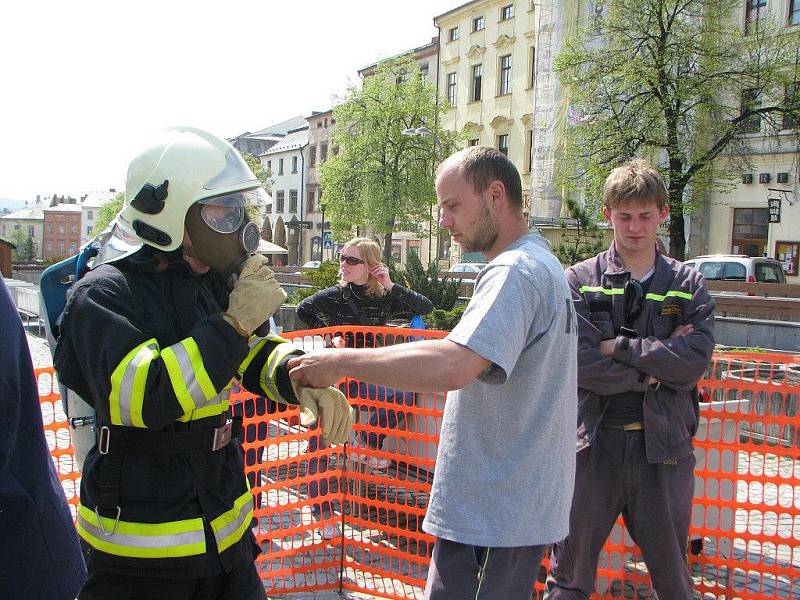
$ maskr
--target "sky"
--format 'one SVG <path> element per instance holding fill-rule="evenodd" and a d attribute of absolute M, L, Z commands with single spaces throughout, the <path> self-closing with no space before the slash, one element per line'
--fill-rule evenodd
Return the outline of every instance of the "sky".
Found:
<path fill-rule="evenodd" d="M 173 124 L 195 125 L 227 138 L 316 110 L 326 110 L 354 84 L 358 84 L 358 68 L 428 43 L 436 33 L 432 18 L 463 4 L 466 0 L 409 0 L 399 3 L 382 0 L 296 0 L 280 2 L 269 0 L 165 0 L 65 1 L 7 2 L 0 23 L 0 197 L 32 202 L 37 195 L 78 195 L 97 190 L 123 189 L 127 163 L 150 133 Z"/>

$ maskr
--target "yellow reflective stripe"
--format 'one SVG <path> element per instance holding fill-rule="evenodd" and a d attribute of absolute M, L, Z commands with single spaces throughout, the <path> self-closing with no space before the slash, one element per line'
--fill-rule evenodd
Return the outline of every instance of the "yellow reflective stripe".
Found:
<path fill-rule="evenodd" d="M 652 293 L 648 293 L 645 295 L 645 299 L 657 301 L 663 301 L 668 297 L 676 297 L 689 300 L 693 298 L 692 294 L 675 290 L 672 290 L 663 295 Z M 599 286 L 581 286 L 579 289 L 579 293 L 592 292 L 598 292 L 607 295 L 624 295 L 624 288 L 606 288 Z"/>
<path fill-rule="evenodd" d="M 109 398 L 111 424 L 127 426 L 145 427 L 142 417 L 142 412 L 147 375 L 151 363 L 159 357 L 159 345 L 154 338 L 142 343 L 134 348 L 128 353 L 114 370 L 111 376 L 111 390 Z"/>
<path fill-rule="evenodd" d="M 675 290 L 667 291 L 665 295 L 661 295 L 653 293 L 647 293 L 645 298 L 649 300 L 660 301 L 664 301 L 668 297 L 676 297 L 689 300 L 692 300 L 693 296 L 692 294 Z"/>
<path fill-rule="evenodd" d="M 221 414 L 227 411 L 230 405 L 229 399 L 230 395 L 230 384 L 215 398 L 216 403 L 197 409 L 192 410 L 191 412 L 180 416 L 176 421 L 187 422 Z"/>
<path fill-rule="evenodd" d="M 81 504 L 78 508 L 77 529 L 81 537 L 94 548 L 113 555 L 140 558 L 165 558 L 197 555 L 206 553 L 205 537 L 202 518 L 198 518 L 155 524 L 120 521 L 116 523 L 114 518 L 101 517 L 102 529 L 94 511 Z"/>
<path fill-rule="evenodd" d="M 295 345 L 284 342 L 278 343 L 271 353 L 261 369 L 260 378 L 260 383 L 262 388 L 270 399 L 282 403 L 287 404 L 286 400 L 279 392 L 274 380 L 274 376 L 278 366 L 285 357 L 298 349 Z"/>
<path fill-rule="evenodd" d="M 263 338 L 254 337 L 250 339 L 248 344 L 250 349 L 246 357 L 239 367 L 238 372 L 240 377 L 241 377 L 264 346 L 267 340 Z"/>
<path fill-rule="evenodd" d="M 246 530 L 249 526 L 253 515 L 253 498 L 249 489 L 235 501 L 233 508 L 227 511 L 211 521 L 211 525 L 216 541 L 218 550 L 220 553 L 240 540 Z"/>
<path fill-rule="evenodd" d="M 196 408 L 201 408 L 213 403 L 217 393 L 204 366 L 202 356 L 196 342 L 191 338 L 187 338 L 163 350 L 161 355 L 167 369 L 175 394 L 185 413 L 189 413 Z"/>
<path fill-rule="evenodd" d="M 592 292 L 597 292 L 602 293 L 606 295 L 620 295 L 624 294 L 624 288 L 605 288 L 601 286 L 581 286 L 579 289 L 579 293 Z"/>

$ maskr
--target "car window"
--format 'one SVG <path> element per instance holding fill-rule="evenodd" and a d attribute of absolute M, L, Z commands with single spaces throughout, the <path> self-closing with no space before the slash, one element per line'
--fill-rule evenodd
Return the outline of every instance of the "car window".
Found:
<path fill-rule="evenodd" d="M 770 263 L 756 263 L 755 268 L 755 275 L 756 281 L 766 283 L 785 283 L 785 277 L 782 268 L 778 265 Z"/>
<path fill-rule="evenodd" d="M 746 269 L 745 265 L 733 262 L 724 263 L 723 279 L 728 280 L 737 280 L 746 281 L 747 277 Z"/>
<path fill-rule="evenodd" d="M 718 262 L 712 262 L 704 262 L 699 265 L 698 269 L 705 278 L 710 280 L 715 279 L 722 279 L 723 275 L 724 263 Z"/>

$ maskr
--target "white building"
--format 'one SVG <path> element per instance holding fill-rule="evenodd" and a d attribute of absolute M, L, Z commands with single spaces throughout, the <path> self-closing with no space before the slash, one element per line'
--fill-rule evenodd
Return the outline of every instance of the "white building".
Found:
<path fill-rule="evenodd" d="M 82 197 L 80 205 L 82 210 L 80 228 L 80 245 L 82 246 L 89 241 L 98 233 L 94 230 L 94 226 L 102 207 L 116 197 L 116 193 L 113 189 L 106 192 L 91 192 Z"/>
<path fill-rule="evenodd" d="M 272 173 L 272 204 L 268 206 L 265 214 L 270 220 L 271 225 L 274 229 L 278 216 L 288 225 L 293 220 L 302 223 L 310 223 L 310 229 L 299 228 L 298 237 L 298 245 L 296 249 L 289 248 L 291 257 L 298 248 L 297 264 L 302 264 L 310 254 L 310 239 L 316 226 L 313 222 L 309 221 L 305 203 L 305 185 L 308 160 L 309 132 L 307 123 L 303 128 L 289 132 L 283 139 L 259 156 L 262 165 Z M 290 236 L 287 226 L 287 245 Z M 312 213 L 315 218 L 320 219 L 316 213 Z"/>
<path fill-rule="evenodd" d="M 43 201 L 37 197 L 37 203 L 6 215 L 0 216 L 0 237 L 13 242 L 14 238 L 21 233 L 25 237 L 29 236 L 33 239 L 34 254 L 34 258 L 39 260 L 42 259 L 44 217 L 43 210 L 47 205 L 47 200 Z"/>

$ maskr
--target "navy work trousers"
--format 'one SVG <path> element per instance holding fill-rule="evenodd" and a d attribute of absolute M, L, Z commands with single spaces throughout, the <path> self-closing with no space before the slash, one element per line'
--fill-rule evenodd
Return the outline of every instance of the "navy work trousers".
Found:
<path fill-rule="evenodd" d="M 659 600 L 687 600 L 693 598 L 692 583 L 685 560 L 694 486 L 694 455 L 690 454 L 673 464 L 650 464 L 646 460 L 643 430 L 631 431 L 601 427 L 591 446 L 578 453 L 575 487 L 570 515 L 570 532 L 567 538 L 553 547 L 551 576 L 548 580 L 548 600 L 586 600 L 595 589 L 595 579 L 599 554 L 620 512 L 630 536 L 640 549 Z"/>

